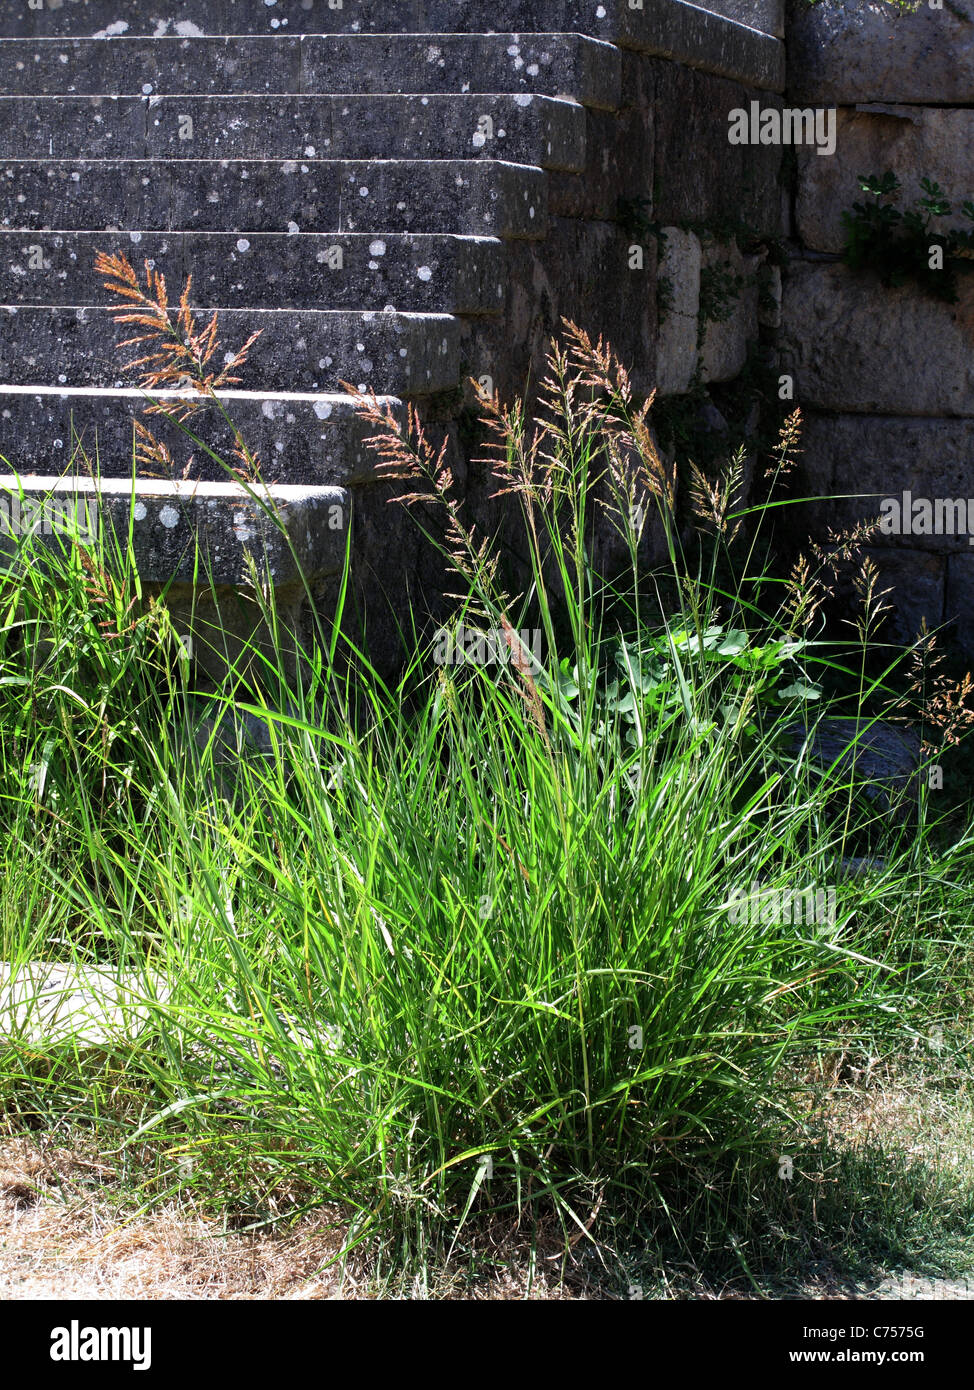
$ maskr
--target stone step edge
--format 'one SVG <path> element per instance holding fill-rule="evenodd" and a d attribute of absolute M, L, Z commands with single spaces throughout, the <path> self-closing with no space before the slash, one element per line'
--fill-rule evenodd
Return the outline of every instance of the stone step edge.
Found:
<path fill-rule="evenodd" d="M 94 251 L 123 254 L 138 271 L 147 259 L 164 273 L 171 290 L 192 277 L 191 310 L 202 315 L 222 307 L 210 304 L 208 295 L 227 296 L 228 281 L 239 280 L 234 310 L 384 312 L 390 299 L 412 304 L 396 312 L 444 313 L 464 319 L 500 314 L 503 302 L 504 241 L 497 237 L 448 232 L 264 232 L 178 231 L 47 229 L 27 233 L 0 226 L 0 257 L 27 255 L 32 245 L 40 249 L 45 271 L 40 280 L 22 273 L 24 264 L 2 266 L 2 294 L 17 295 L 16 303 L 25 308 L 56 307 L 52 296 L 69 289 L 76 307 L 117 308 L 119 304 L 108 300 L 102 277 L 94 271 Z M 344 295 L 335 286 L 309 280 L 329 251 L 340 250 Z M 285 245 L 288 254 L 277 261 L 278 281 L 267 281 L 261 267 L 262 252 L 271 257 Z M 254 276 L 280 296 L 271 304 L 254 298 Z M 386 269 L 383 303 L 370 272 L 378 273 Z M 430 294 L 423 295 L 414 281 L 432 281 Z M 426 257 L 436 266 L 436 275 L 428 265 L 421 275 Z M 290 253 L 296 253 L 301 264 L 290 263 Z M 209 259 L 215 253 L 222 258 L 218 265 Z M 252 251 L 249 262 L 238 257 Z"/>
<path fill-rule="evenodd" d="M 67 385 L 0 383 L 0 403 L 4 396 L 47 395 L 63 398 L 120 398 L 165 400 L 201 399 L 195 390 L 160 389 L 148 392 L 132 387 L 74 387 Z M 356 398 L 346 393 L 324 392 L 286 392 L 243 389 L 226 389 L 214 393 L 218 401 L 262 401 L 306 403 L 326 403 L 354 408 Z M 398 407 L 402 403 L 399 397 L 379 394 L 376 398 L 380 406 Z"/>
<path fill-rule="evenodd" d="M 309 362 L 295 369 L 293 357 L 264 357 L 263 387 L 269 390 L 286 390 L 290 382 L 316 395 L 340 392 L 344 384 L 386 395 L 426 396 L 457 389 L 462 320 L 456 315 L 432 312 L 359 309 L 241 309 L 217 306 L 206 312 L 216 314 L 225 333 L 249 335 L 258 329 L 269 334 L 259 348 L 282 351 L 281 335 L 299 327 L 303 338 L 296 344 L 309 354 Z M 114 358 L 120 346 L 113 306 L 0 304 L 0 321 L 6 323 L 0 341 L 0 359 L 7 361 L 8 384 L 31 385 L 23 371 L 11 371 L 10 365 L 32 354 L 46 363 L 32 372 L 52 385 L 125 386 L 122 363 Z M 102 344 L 90 337 L 82 358 L 76 339 L 66 347 L 63 336 L 52 342 L 50 325 L 73 324 L 105 334 Z M 303 334 L 312 331 L 330 335 L 313 345 L 327 359 L 319 362 L 320 379 L 310 361 L 311 350 Z M 69 375 L 82 361 L 100 369 L 100 376 Z M 45 320 L 46 341 L 31 335 L 30 327 Z M 96 345 L 107 353 L 103 359 L 92 358 Z M 61 366 L 56 383 L 52 379 L 55 359 Z M 386 380 L 373 380 L 372 371 L 384 371 Z M 374 354 L 384 354 L 384 363 L 375 368 Z"/>
<path fill-rule="evenodd" d="M 51 397 L 62 401 L 117 400 L 135 403 L 194 401 L 207 404 L 212 402 L 212 397 L 202 396 L 195 389 L 177 389 L 161 388 L 150 391 L 137 387 L 92 387 L 67 385 L 0 383 L 0 411 L 6 398 L 32 397 L 37 398 Z M 357 417 L 358 399 L 347 392 L 293 392 L 231 388 L 213 392 L 219 405 L 249 402 L 273 407 L 310 406 L 320 419 L 353 418 Z M 375 401 L 379 408 L 398 414 L 403 408 L 403 398 L 394 395 L 376 394 Z"/>
<path fill-rule="evenodd" d="M 267 481 L 357 488 L 379 481 L 378 455 L 365 441 L 376 433 L 375 425 L 361 416 L 356 398 L 346 393 L 306 393 L 244 389 L 221 390 L 214 401 L 191 390 L 161 389 L 149 392 L 136 387 L 100 387 L 0 384 L 0 459 L 5 467 L 21 473 L 61 474 L 86 472 L 85 459 L 99 459 L 101 476 L 132 476 L 132 423 L 153 402 L 165 407 L 188 400 L 200 410 L 185 423 L 187 434 L 164 414 L 149 420 L 153 433 L 171 448 L 177 469 L 189 453 L 200 447 L 211 464 L 226 458 L 232 446 L 231 429 L 236 427 L 264 465 L 274 468 Z M 376 406 L 400 422 L 406 413 L 402 397 L 379 394 Z M 278 457 L 286 457 L 286 468 L 274 463 Z"/>
<path fill-rule="evenodd" d="M 52 546 L 73 533 L 94 544 L 105 522 L 118 543 L 125 544 L 131 522 L 133 551 L 141 579 L 147 584 L 194 583 L 241 586 L 249 581 L 248 555 L 253 557 L 260 575 L 279 585 L 336 572 L 343 564 L 351 504 L 348 490 L 331 486 L 288 484 L 253 484 L 165 479 L 35 475 L 0 474 L 0 557 L 13 555 L 28 529 Z"/>
<path fill-rule="evenodd" d="M 576 32 L 548 31 L 536 34 L 510 31 L 455 33 L 445 31 L 434 33 L 408 33 L 207 35 L 193 42 L 228 46 L 236 43 L 309 45 L 319 43 L 374 45 L 376 40 L 411 41 L 415 43 L 434 44 L 442 40 L 460 40 L 474 44 L 479 40 L 491 40 L 498 47 L 515 43 L 551 41 L 578 44 L 578 50 L 596 64 L 601 60 L 614 65 L 610 72 L 597 75 L 609 77 L 609 91 L 597 91 L 590 71 L 578 82 L 579 91 L 553 92 L 531 88 L 534 95 L 566 96 L 591 109 L 618 110 L 621 92 L 621 78 L 617 46 L 605 40 Z M 265 88 L 255 91 L 242 91 L 237 88 L 204 92 L 176 88 L 150 92 L 143 85 L 137 90 L 73 92 L 69 95 L 120 96 L 180 96 L 203 95 L 222 96 L 355 95 L 404 95 L 393 87 L 387 92 L 356 93 L 354 89 L 338 92 L 327 92 L 319 88 Z M 187 39 L 174 35 L 120 35 L 110 39 L 37 37 L 16 37 L 2 40 L 15 54 L 17 46 L 63 48 L 67 45 L 112 43 L 119 46 L 150 45 L 178 45 L 183 52 Z M 490 88 L 465 88 L 470 95 L 501 95 Z M 39 95 L 44 93 L 0 91 L 2 96 Z M 304 72 L 302 55 L 301 77 Z"/>
<path fill-rule="evenodd" d="M 33 177 L 40 170 L 53 178 L 69 173 L 97 177 L 103 173 L 140 171 L 146 180 L 168 179 L 174 182 L 182 175 L 252 172 L 256 178 L 271 173 L 284 177 L 322 174 L 356 183 L 373 169 L 377 176 L 418 171 L 430 173 L 435 183 L 426 193 L 434 198 L 444 190 L 435 185 L 436 178 L 461 178 L 469 181 L 472 207 L 483 210 L 482 196 L 487 192 L 504 198 L 503 227 L 499 226 L 484 234 L 504 240 L 540 240 L 548 233 L 548 176 L 541 166 L 500 159 L 319 159 L 255 158 L 251 157 L 173 160 L 167 159 L 34 158 L 0 159 L 0 177 L 12 177 L 14 170 Z M 479 235 L 472 230 L 433 226 L 429 232 L 401 231 L 381 221 L 371 224 L 364 228 L 331 227 L 315 235 L 346 234 L 359 230 L 373 234 L 426 234 Z M 3 230 L 20 234 L 60 231 L 123 231 L 123 226 L 54 228 L 50 226 L 2 224 Z M 198 228 L 194 226 L 153 226 L 148 224 L 135 228 L 148 234 L 185 234 L 227 231 L 223 228 Z M 261 229 L 244 226 L 233 228 L 236 235 L 285 233 L 285 228 Z M 339 215 L 344 222 L 347 211 Z"/>
<path fill-rule="evenodd" d="M 72 238 L 93 238 L 101 236 L 128 237 L 133 256 L 139 254 L 140 238 L 144 236 L 166 237 L 172 239 L 239 239 L 242 235 L 257 240 L 285 240 L 296 245 L 313 239 L 320 242 L 332 238 L 365 242 L 380 237 L 395 241 L 409 242 L 424 241 L 428 242 L 445 241 L 495 245 L 503 240 L 495 235 L 447 231 L 419 232 L 375 231 L 302 231 L 298 232 L 276 231 L 249 231 L 208 229 L 189 229 L 115 228 L 93 229 L 52 226 L 43 228 L 14 228 L 0 224 L 0 237 L 20 237 L 31 234 Z M 840 256 L 822 252 L 822 259 L 841 260 Z"/>

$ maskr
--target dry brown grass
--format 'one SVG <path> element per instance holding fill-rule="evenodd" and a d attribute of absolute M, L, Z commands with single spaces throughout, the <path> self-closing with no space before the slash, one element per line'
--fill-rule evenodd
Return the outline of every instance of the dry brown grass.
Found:
<path fill-rule="evenodd" d="M 380 1295 L 365 1260 L 322 1268 L 337 1255 L 346 1228 L 338 1211 L 320 1212 L 281 1232 L 226 1232 L 220 1223 L 184 1202 L 170 1202 L 146 1214 L 118 1182 L 113 1170 L 78 1144 L 63 1148 L 32 1136 L 0 1140 L 0 1300 L 80 1299 L 85 1300 L 270 1300 L 371 1299 Z M 549 1265 L 529 1280 L 526 1251 L 513 1246 L 496 1250 L 497 1264 L 509 1264 L 470 1284 L 462 1269 L 441 1276 L 435 1290 L 401 1288 L 399 1297 L 493 1300 L 586 1298 L 585 1292 L 569 1291 Z"/>
<path fill-rule="evenodd" d="M 939 1063 L 933 1066 L 910 1065 L 901 1058 L 894 1060 L 875 1058 L 848 1069 L 848 1076 L 830 1078 L 825 1096 L 817 1108 L 825 1136 L 831 1146 L 857 1149 L 876 1144 L 896 1150 L 908 1158 L 922 1160 L 933 1168 L 970 1169 L 970 1142 L 974 1119 L 974 1093 L 966 1073 Z"/>
<path fill-rule="evenodd" d="M 188 1207 L 171 1203 L 143 1216 L 113 1181 L 113 1170 L 75 1149 L 58 1148 L 20 1137 L 0 1143 L 0 1299 L 327 1299 L 359 1296 L 354 1275 L 320 1269 L 340 1247 L 334 1219 L 322 1214 L 286 1234 L 224 1233 L 217 1223 Z"/>

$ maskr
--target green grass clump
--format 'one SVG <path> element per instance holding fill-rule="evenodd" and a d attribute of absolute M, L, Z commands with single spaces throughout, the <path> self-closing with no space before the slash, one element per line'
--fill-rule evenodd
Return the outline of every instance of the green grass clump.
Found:
<path fill-rule="evenodd" d="M 734 1159 L 776 1176 L 782 1123 L 799 1123 L 794 1078 L 806 1059 L 917 1034 L 958 1006 L 971 900 L 970 837 L 931 838 L 927 791 L 907 789 L 895 813 L 874 804 L 846 768 L 818 768 L 796 728 L 857 710 L 867 723 L 897 695 L 897 656 L 874 663 L 881 605 L 868 566 L 861 575 L 862 618 L 853 644 L 826 643 L 817 612 L 829 565 L 802 562 L 786 586 L 750 575 L 764 503 L 743 506 L 741 458 L 716 482 L 696 474 L 690 488 L 700 544 L 678 520 L 677 486 L 612 356 L 577 332 L 553 355 L 538 426 L 491 405 L 498 487 L 520 505 L 530 576 L 520 599 L 503 593 L 492 545 L 465 522 L 448 469 L 413 419 L 403 428 L 371 406 L 387 474 L 407 479 L 413 499 L 445 509 L 445 546 L 462 593 L 451 626 L 491 632 L 495 658 L 441 664 L 443 633 L 418 639 L 398 683 L 386 683 L 343 633 L 342 612 L 318 619 L 293 681 L 265 653 L 214 691 L 197 691 L 160 606 L 137 603 L 131 551 L 71 547 L 9 570 L 0 587 L 0 780 L 6 849 L 0 915 L 3 960 L 111 965 L 136 981 L 144 1012 L 131 1033 L 97 1045 L 38 1039 L 27 1026 L 0 1051 L 0 1092 L 9 1113 L 32 1123 L 83 1117 L 114 1149 L 153 1145 L 147 1192 L 179 1190 L 259 1220 L 335 1201 L 349 1214 L 349 1243 L 383 1235 L 404 1258 L 446 1252 L 481 1218 L 560 1222 L 565 1247 L 661 1214 L 680 1224 L 668 1198 L 697 1164 Z M 829 889 L 835 911 L 811 921 L 738 906 L 757 884 L 761 904 Z M 650 531 L 670 556 L 666 574 L 651 574 L 644 559 Z M 591 558 L 609 534 L 620 559 L 610 580 Z M 784 430 L 777 469 L 788 468 L 796 422 Z M 235 742 L 243 714 L 264 739 Z M 853 875 L 845 861 L 869 853 L 874 867 Z M 739 553 L 736 582 L 719 580 Z M 533 653 L 516 636 L 537 631 Z"/>

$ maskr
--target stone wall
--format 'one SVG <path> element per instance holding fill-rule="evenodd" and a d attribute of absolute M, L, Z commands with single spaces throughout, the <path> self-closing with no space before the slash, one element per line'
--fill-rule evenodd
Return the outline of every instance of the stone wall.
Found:
<path fill-rule="evenodd" d="M 803 487 L 830 500 L 805 508 L 801 521 L 818 532 L 884 515 L 888 529 L 870 538 L 869 551 L 895 595 L 894 635 L 900 640 L 912 639 L 924 618 L 931 627 L 946 622 L 966 653 L 974 652 L 974 280 L 972 262 L 959 263 L 957 303 L 945 303 L 911 281 L 889 286 L 867 267 L 854 271 L 843 263 L 843 211 L 865 200 L 858 177 L 893 171 L 903 188 L 896 205 L 902 209 L 919 197 L 924 177 L 941 184 L 955 211 L 934 226 L 974 229 L 958 210 L 974 195 L 974 0 L 945 0 L 940 9 L 924 1 L 912 10 L 870 0 L 791 0 L 787 23 L 788 101 L 795 105 L 837 108 L 837 141 L 833 156 L 799 148 L 789 226 L 791 253 L 784 284 L 780 370 L 794 377 L 795 397 L 806 417 Z M 940 532 L 926 533 L 921 504 L 914 525 L 898 524 L 886 499 L 903 500 L 925 502 L 963 501 L 970 515 L 959 527 L 952 507 Z"/>

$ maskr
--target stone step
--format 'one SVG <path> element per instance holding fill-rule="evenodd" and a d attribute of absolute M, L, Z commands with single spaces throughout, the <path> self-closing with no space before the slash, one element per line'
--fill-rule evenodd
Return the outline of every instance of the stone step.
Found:
<path fill-rule="evenodd" d="M 11 38 L 34 35 L 95 37 L 146 35 L 196 37 L 234 34 L 355 33 L 578 33 L 663 56 L 761 88 L 784 90 L 784 46 L 778 37 L 749 25 L 780 27 L 780 0 L 717 0 L 717 7 L 735 11 L 733 17 L 675 0 L 632 0 L 441 0 L 345 0 L 335 9 L 327 0 L 276 0 L 276 4 L 249 0 L 128 0 L 124 19 L 119 18 L 117 0 L 67 0 L 51 9 L 52 0 L 45 0 L 44 10 L 28 10 L 28 0 L 15 0 L 0 32 Z M 749 21 L 738 23 L 737 13 Z"/>
<path fill-rule="evenodd" d="M 161 978 L 103 967 L 32 960 L 18 963 L 0 962 L 0 1040 L 39 1048 L 57 1045 L 73 1048 L 96 1048 L 129 1046 L 152 1025 L 154 1002 L 166 1000 L 170 990 Z"/>
<path fill-rule="evenodd" d="M 152 393 L 152 399 L 166 405 L 189 399 L 201 406 L 185 423 L 202 444 L 198 444 L 164 416 L 145 417 L 146 394 L 140 390 L 0 385 L 0 457 L 19 474 L 59 475 L 90 461 L 104 477 L 129 477 L 133 470 L 133 417 L 139 417 L 170 450 L 178 477 L 192 457 L 192 478 L 226 482 L 228 475 L 220 461 L 237 468 L 228 416 L 260 461 L 264 482 L 347 487 L 376 480 L 376 454 L 363 442 L 376 431 L 355 412 L 353 399 L 346 394 L 265 393 L 235 389 L 219 392 L 217 404 L 186 392 L 163 390 Z M 379 404 L 401 415 L 402 403 L 395 397 L 381 397 Z M 140 467 L 136 472 L 143 477 L 149 470 Z"/>
<path fill-rule="evenodd" d="M 301 659 L 301 614 L 310 586 L 341 570 L 347 551 L 352 514 L 351 495 L 342 488 L 77 476 L 23 477 L 15 474 L 0 476 L 0 564 L 13 568 L 24 563 L 24 536 L 33 536 L 26 563 L 43 563 L 45 549 L 57 554 L 77 541 L 105 554 L 108 566 L 130 546 L 145 598 L 163 597 L 171 619 L 197 672 L 218 681 L 231 665 L 241 676 L 260 664 L 260 652 L 283 662 L 293 676 Z M 254 577 L 261 584 L 274 580 L 275 637 L 270 636 L 261 606 L 252 595 Z M 0 988 L 0 1032 L 9 1027 L 10 992 Z"/>
<path fill-rule="evenodd" d="M 596 7 L 579 0 L 381 0 L 342 0 L 337 6 L 326 0 L 195 0 L 127 0 L 124 19 L 119 19 L 116 0 L 15 0 L 2 29 L 8 36 L 85 36 L 114 37 L 138 35 L 195 37 L 219 35 L 368 33 L 487 32 L 505 28 L 515 32 L 541 33 L 575 29 L 582 34 L 614 35 L 620 26 L 620 13 L 630 12 L 630 0 L 604 0 Z M 785 0 L 710 0 L 700 8 L 754 29 L 782 37 Z"/>
<path fill-rule="evenodd" d="M 123 253 L 141 274 L 145 260 L 165 276 L 173 300 L 192 274 L 192 305 L 205 307 L 285 309 L 376 309 L 473 315 L 502 310 L 506 288 L 506 261 L 503 244 L 495 239 L 439 235 L 305 234 L 251 233 L 247 237 L 223 233 L 71 232 L 32 234 L 0 232 L 0 303 L 31 305 L 103 305 L 113 302 L 94 269 L 95 252 Z"/>
<path fill-rule="evenodd" d="M 239 161 L 195 160 L 166 161 L 106 160 L 57 161 L 49 159 L 0 161 L 0 226 L 15 229 L 63 228 L 85 230 L 136 228 L 159 231 L 308 232 L 451 232 L 507 238 L 542 238 L 548 229 L 548 180 L 539 167 L 484 160 L 409 161 L 279 160 Z"/>
<path fill-rule="evenodd" d="M 785 36 L 785 0 L 706 0 L 703 8 L 763 33 L 772 35 L 782 40 Z"/>
<path fill-rule="evenodd" d="M 621 62 L 619 51 L 611 45 L 575 34 L 527 35 L 340 35 L 174 39 L 119 38 L 113 41 L 108 64 L 104 40 L 10 39 L 0 46 L 0 93 L 20 95 L 102 95 L 378 93 L 529 93 L 568 97 L 590 107 L 614 109 L 620 100 Z"/>
<path fill-rule="evenodd" d="M 266 391 L 325 393 L 340 390 L 342 381 L 383 394 L 414 396 L 455 389 L 460 381 L 460 321 L 450 315 L 313 310 L 225 310 L 219 314 L 220 340 L 228 355 L 259 329 L 262 334 L 242 371 L 241 387 Z M 0 305 L 0 382 L 16 385 L 46 384 L 105 387 L 138 385 L 137 374 L 120 370 L 127 361 L 146 352 L 145 346 L 117 351 L 117 343 L 142 331 L 132 325 L 116 325 L 106 309 L 75 306 L 29 307 Z"/>
<path fill-rule="evenodd" d="M 404 159 L 498 158 L 580 173 L 585 167 L 585 108 L 571 101 L 526 95 L 320 95 L 309 96 L 67 97 L 0 97 L 0 158 L 193 158 L 321 158 L 380 159 L 392 152 Z"/>
<path fill-rule="evenodd" d="M 29 478 L 0 474 L 0 508 L 5 514 L 6 527 L 0 527 L 0 552 L 9 555 L 28 526 L 50 541 L 70 528 L 72 514 L 90 534 L 95 526 L 108 522 L 118 538 L 127 535 L 130 504 L 134 494 L 135 550 L 143 583 L 191 583 L 196 572 L 195 537 L 217 584 L 246 585 L 248 576 L 245 554 L 247 549 L 286 583 L 302 571 L 309 577 L 334 572 L 342 566 L 350 501 L 346 490 L 335 488 L 173 480 L 62 476 Z M 327 524 L 332 508 L 343 513 L 341 527 Z M 271 508 L 283 524 L 283 530 L 272 522 Z"/>
<path fill-rule="evenodd" d="M 193 37 L 204 35 L 323 32 L 420 32 L 426 27 L 421 23 L 422 7 L 418 0 L 342 0 L 337 4 L 328 0 L 128 0 L 123 7 L 113 0 L 9 0 L 3 19 L 3 34 L 11 36 L 66 36 L 175 35 Z"/>

